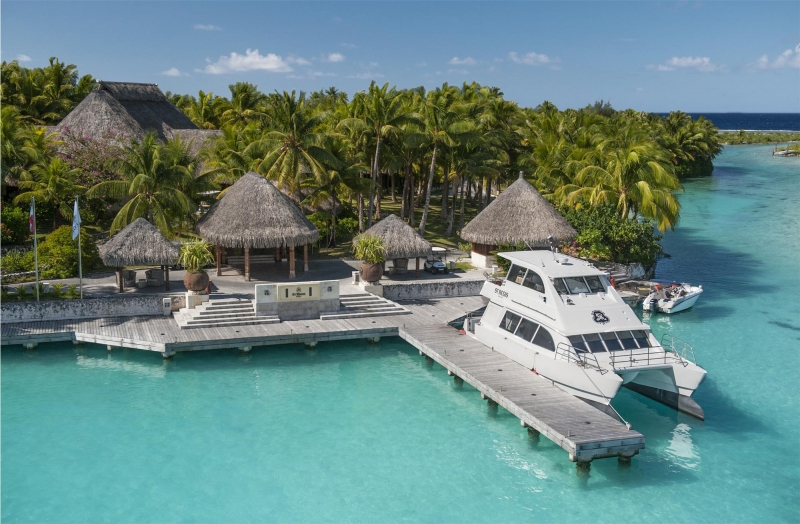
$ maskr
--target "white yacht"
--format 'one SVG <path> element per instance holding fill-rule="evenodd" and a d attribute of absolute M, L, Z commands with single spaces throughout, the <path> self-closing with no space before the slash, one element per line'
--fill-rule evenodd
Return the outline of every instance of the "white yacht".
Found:
<path fill-rule="evenodd" d="M 585 261 L 546 250 L 498 253 L 512 263 L 505 278 L 489 278 L 480 292 L 489 302 L 481 319 L 471 319 L 465 327 L 468 333 L 484 344 L 548 379 L 561 388 L 612 415 L 611 401 L 623 385 L 646 396 L 701 419 L 705 417 L 703 409 L 690 397 L 704 378 L 707 371 L 696 365 L 693 350 L 689 344 L 665 334 L 659 342 L 609 283 L 607 275 Z"/>
<path fill-rule="evenodd" d="M 672 281 L 652 279 L 651 282 L 656 284 L 654 290 L 643 300 L 643 310 L 653 313 L 659 312 L 669 314 L 680 312 L 690 308 L 694 305 L 703 291 L 702 286 L 695 286 L 685 283 L 680 283 Z"/>

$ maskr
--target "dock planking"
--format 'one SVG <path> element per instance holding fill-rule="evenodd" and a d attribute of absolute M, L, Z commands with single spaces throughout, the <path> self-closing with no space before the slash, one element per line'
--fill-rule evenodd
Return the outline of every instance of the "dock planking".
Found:
<path fill-rule="evenodd" d="M 585 464 L 596 458 L 617 456 L 630 457 L 644 447 L 644 437 L 618 421 L 554 386 L 545 379 L 445 324 L 483 307 L 482 297 L 454 297 L 403 302 L 403 306 L 411 311 L 411 315 L 339 319 L 288 321 L 275 324 L 248 325 L 181 330 L 172 317 L 150 316 L 57 320 L 1 324 L 0 333 L 1 344 L 34 347 L 40 343 L 74 341 L 159 352 L 166 358 L 180 352 L 237 348 L 247 351 L 254 347 L 302 343 L 312 346 L 319 342 L 399 336 L 519 418 L 521 423 L 545 436 L 568 452 L 572 461 Z"/>
<path fill-rule="evenodd" d="M 628 458 L 644 448 L 644 436 L 611 417 L 555 386 L 548 380 L 485 346 L 476 340 L 447 326 L 402 327 L 399 331 L 400 337 L 520 419 L 521 423 L 539 432 L 568 452 L 573 462 L 585 463 L 597 458 L 616 456 Z"/>

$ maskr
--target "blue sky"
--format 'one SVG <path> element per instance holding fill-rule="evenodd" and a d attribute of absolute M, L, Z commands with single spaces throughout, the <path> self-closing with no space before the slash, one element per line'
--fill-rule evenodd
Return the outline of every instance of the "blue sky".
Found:
<path fill-rule="evenodd" d="M 560 108 L 584 106 L 598 99 L 610 100 L 615 107 L 649 111 L 726 112 L 800 112 L 800 2 L 358 2 L 26 2 L 2 1 L 2 60 L 20 59 L 25 66 L 42 66 L 53 55 L 100 79 L 158 83 L 164 91 L 195 94 L 199 89 L 227 95 L 229 83 L 250 81 L 266 92 L 294 89 L 312 91 L 333 86 L 350 93 L 365 89 L 372 79 L 401 87 L 435 86 L 473 81 L 500 87 L 508 98 L 529 107 L 548 99 Z"/>

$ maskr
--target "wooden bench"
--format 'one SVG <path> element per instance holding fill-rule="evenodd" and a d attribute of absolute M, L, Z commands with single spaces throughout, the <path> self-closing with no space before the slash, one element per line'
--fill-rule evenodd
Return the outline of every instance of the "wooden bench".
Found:
<path fill-rule="evenodd" d="M 257 264 L 274 263 L 275 259 L 274 255 L 250 255 L 249 259 L 250 265 Z M 245 257 L 242 255 L 237 255 L 233 256 L 227 256 L 227 264 L 231 266 L 244 266 L 244 261 Z"/>

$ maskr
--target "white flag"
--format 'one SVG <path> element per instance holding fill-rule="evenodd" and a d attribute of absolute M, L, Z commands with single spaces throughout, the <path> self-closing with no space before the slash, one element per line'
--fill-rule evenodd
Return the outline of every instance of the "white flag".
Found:
<path fill-rule="evenodd" d="M 72 238 L 73 240 L 77 238 L 80 232 L 81 217 L 80 216 L 78 206 L 78 200 L 76 196 L 74 207 L 72 230 Z"/>

